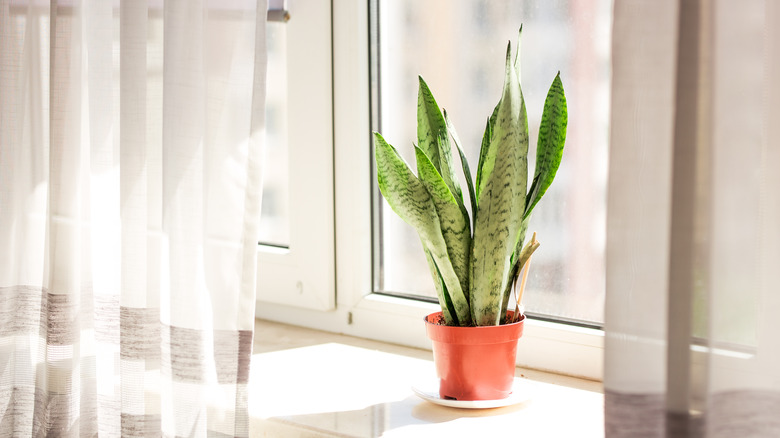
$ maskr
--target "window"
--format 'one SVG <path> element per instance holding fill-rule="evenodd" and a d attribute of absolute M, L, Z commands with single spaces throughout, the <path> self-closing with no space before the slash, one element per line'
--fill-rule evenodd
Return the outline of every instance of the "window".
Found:
<path fill-rule="evenodd" d="M 524 22 L 525 80 L 544 91 L 526 90 L 533 137 L 546 91 L 555 74 L 527 62 L 539 58 L 557 69 L 578 62 L 589 65 L 590 59 L 565 60 L 533 54 L 550 50 L 543 38 L 562 13 L 572 14 L 580 2 L 554 2 L 560 12 L 549 12 L 545 2 L 481 1 L 457 2 L 458 8 L 434 0 L 416 1 L 346 0 L 332 3 L 313 0 L 289 0 L 290 20 L 287 24 L 287 94 L 297 85 L 328 78 L 328 92 L 312 91 L 316 97 L 307 97 L 309 107 L 288 110 L 288 135 L 306 132 L 307 146 L 296 146 L 290 137 L 290 247 L 275 250 L 297 254 L 296 228 L 336 231 L 329 248 L 316 232 L 309 239 L 319 239 L 316 256 L 290 266 L 280 259 L 268 265 L 269 253 L 260 251 L 257 316 L 266 319 L 423 348 L 430 348 L 421 319 L 439 306 L 424 297 L 431 282 L 427 269 L 418 282 L 403 282 L 409 266 L 383 267 L 385 283 L 375 281 L 374 222 L 395 219 L 391 213 L 374 214 L 378 205 L 374 184 L 371 130 L 381 128 L 401 150 L 415 139 L 404 133 L 404 126 L 415 126 L 415 110 L 391 106 L 388 95 L 398 93 L 397 99 L 416 99 L 416 75 L 422 72 L 441 104 L 449 109 L 463 141 L 469 144 L 500 96 L 500 79 L 495 79 L 495 68 L 500 78 L 505 40 L 514 40 L 521 18 Z M 440 75 L 453 67 L 420 69 L 416 64 L 395 65 L 410 70 L 393 75 L 373 64 L 371 42 L 388 38 L 381 28 L 370 25 L 369 16 L 377 17 L 386 7 L 392 19 L 402 20 L 425 13 L 430 2 L 455 15 L 425 21 L 425 26 L 438 26 L 430 32 L 437 35 L 446 22 L 456 27 L 469 21 L 469 34 L 480 40 L 465 50 L 453 50 L 458 44 L 442 43 L 437 50 L 450 53 L 477 52 L 485 61 L 449 60 L 456 65 L 473 65 L 451 83 L 482 97 L 475 116 L 462 109 L 473 104 L 451 98 L 459 90 L 445 85 Z M 534 319 L 527 322 L 517 357 L 521 365 L 599 379 L 602 371 L 603 333 L 593 328 Z M 596 143 L 595 150 L 579 149 L 571 121 L 565 161 L 584 164 L 594 186 L 603 185 L 606 172 L 607 100 L 608 84 L 602 83 L 588 95 L 577 94 L 580 78 L 563 75 L 569 102 L 570 120 L 583 118 L 574 111 L 591 115 L 592 108 L 574 106 L 579 99 L 599 110 L 585 124 L 582 143 Z M 542 222 L 547 215 L 560 216 L 559 207 L 574 212 L 580 203 L 604 204 L 603 193 L 595 193 L 596 201 L 566 193 L 567 179 L 582 177 L 562 170 L 544 201 L 549 211 L 536 210 L 535 219 Z M 607 34 L 598 36 L 601 45 L 592 48 L 604 61 L 587 74 L 607 76 L 610 4 L 603 0 L 597 10 L 577 24 Z M 552 234 L 541 243 L 551 248 L 550 263 L 534 255 L 534 270 L 540 274 L 582 241 L 566 241 L 562 231 L 554 224 L 549 232 L 537 227 L 542 235 Z M 597 211 L 587 224 L 578 224 L 589 229 L 588 251 L 603 252 L 603 219 Z M 308 181 L 307 186 L 330 190 L 329 206 L 318 197 L 316 205 L 294 193 L 295 177 Z M 595 317 L 568 312 L 565 317 L 598 326 L 602 303 L 594 298 Z M 310 123 L 331 122 L 330 146 L 325 146 L 323 137 L 311 135 Z M 485 22 L 510 13 L 515 14 L 506 20 L 505 31 Z M 336 287 L 320 287 L 310 275 L 313 270 Z M 388 239 L 397 240 L 396 234 L 384 235 L 384 259 L 396 257 L 387 251 Z M 381 126 L 372 121 L 372 108 L 382 108 Z M 567 277 L 563 289 L 574 280 L 573 268 L 561 268 Z M 296 289 L 294 280 L 306 277 L 303 295 Z M 317 178 L 310 174 L 327 167 L 331 173 Z M 570 29 L 561 31 L 570 45 L 574 38 Z M 328 151 L 314 161 L 307 153 Z M 308 164 L 299 171 L 292 170 L 303 159 Z M 385 44 L 382 64 L 390 63 Z M 312 26 L 297 36 L 295 27 Z M 398 233 L 414 232 L 403 223 Z M 604 273 L 597 274 L 595 282 L 597 291 Z M 315 112 L 309 106 L 325 102 Z M 540 304 L 538 313 L 551 314 Z M 422 256 L 413 247 L 409 256 Z M 336 278 L 323 276 L 328 268 Z M 296 97 L 288 95 L 288 108 Z M 597 55 L 582 52 L 583 59 Z M 580 48 L 576 46 L 567 48 L 572 53 Z M 296 57 L 307 62 L 289 61 Z M 559 305 L 551 300 L 550 309 Z M 385 293 L 401 292 L 404 296 Z"/>
<path fill-rule="evenodd" d="M 503 1 L 469 0 L 454 5 L 439 1 L 377 1 L 372 57 L 378 70 L 375 110 L 381 115 L 373 126 L 413 164 L 415 160 L 411 144 L 416 138 L 417 74 L 423 75 L 441 107 L 447 108 L 461 139 L 471 167 L 476 165 L 485 122 L 501 95 L 506 41 L 511 38 L 514 51 L 518 26 L 523 23 L 521 66 L 524 95 L 528 110 L 531 139 L 528 171 L 533 172 L 536 136 L 547 89 L 559 69 L 567 95 L 570 118 L 564 159 L 555 181 L 533 214 L 527 238 L 537 230 L 542 247 L 534 255 L 524 301 L 528 314 L 601 326 L 603 322 L 607 152 L 609 89 L 610 1 L 583 2 L 565 1 Z M 417 233 L 397 216 L 379 195 L 374 196 L 379 218 L 375 225 L 374 289 L 386 293 L 437 299 Z"/>

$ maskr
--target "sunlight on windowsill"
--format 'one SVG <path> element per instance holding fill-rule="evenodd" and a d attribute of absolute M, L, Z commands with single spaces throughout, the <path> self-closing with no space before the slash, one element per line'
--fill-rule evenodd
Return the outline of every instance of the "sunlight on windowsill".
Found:
<path fill-rule="evenodd" d="M 442 436 L 481 436 L 486 431 L 505 433 L 509 436 L 603 436 L 603 396 L 600 383 L 529 370 L 517 369 L 517 376 L 522 378 L 523 388 L 529 391 L 528 400 L 515 405 L 501 408 L 474 410 L 442 407 L 423 400 L 412 392 L 412 385 L 428 385 L 435 376 L 431 353 L 427 351 L 257 320 L 250 390 L 251 436 L 283 437 L 408 437 L 437 435 Z"/>

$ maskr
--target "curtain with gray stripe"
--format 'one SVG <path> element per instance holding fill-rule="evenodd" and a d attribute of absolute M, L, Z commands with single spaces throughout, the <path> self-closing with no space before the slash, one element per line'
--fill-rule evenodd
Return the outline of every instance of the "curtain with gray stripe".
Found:
<path fill-rule="evenodd" d="M 259 221 L 265 80 L 265 0 L 114 0 L 0 0 L 0 436 L 249 436 L 247 386 L 254 322 L 257 226 Z"/>
<path fill-rule="evenodd" d="M 612 113 L 608 207 L 606 341 L 605 364 L 606 432 L 609 437 L 780 437 L 780 243 L 780 3 L 773 0 L 634 0 L 614 2 Z"/>

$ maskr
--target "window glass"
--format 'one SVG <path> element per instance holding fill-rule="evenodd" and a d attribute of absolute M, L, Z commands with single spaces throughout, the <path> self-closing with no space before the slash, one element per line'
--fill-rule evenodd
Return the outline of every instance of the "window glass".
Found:
<path fill-rule="evenodd" d="M 500 98 L 507 40 L 515 47 L 518 28 L 523 25 L 521 64 L 523 90 L 528 110 L 531 145 L 529 153 L 529 174 L 534 174 L 536 140 L 544 99 L 555 74 L 560 71 L 567 96 L 569 123 L 563 160 L 555 181 L 533 213 L 527 238 L 536 230 L 541 246 L 534 255 L 523 301 L 529 314 L 598 325 L 602 325 L 605 282 L 604 266 L 610 72 L 611 1 L 519 0 L 396 0 L 390 1 L 374 0 L 372 19 L 372 50 L 374 102 L 374 126 L 415 168 L 412 143 L 416 143 L 417 74 L 426 80 L 440 107 L 446 108 L 461 138 L 470 167 L 475 170 L 485 122 Z M 416 231 L 399 219 L 376 191 L 374 287 L 378 292 L 417 296 L 423 299 L 436 299 L 435 290 Z"/>
<path fill-rule="evenodd" d="M 264 174 L 260 229 L 260 243 L 273 246 L 288 247 L 290 239 L 289 214 L 289 198 L 287 122 L 287 39 L 286 24 L 279 22 L 268 22 L 267 27 L 267 54 L 268 58 L 267 73 L 265 162 L 275 164 L 264 168 Z"/>

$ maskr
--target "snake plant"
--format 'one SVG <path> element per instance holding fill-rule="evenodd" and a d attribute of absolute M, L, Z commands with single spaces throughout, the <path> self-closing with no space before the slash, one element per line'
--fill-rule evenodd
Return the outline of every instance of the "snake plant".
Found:
<path fill-rule="evenodd" d="M 381 192 L 393 210 L 418 232 L 435 285 L 446 325 L 471 326 L 497 325 L 504 323 L 512 284 L 536 245 L 523 245 L 530 214 L 552 182 L 560 164 L 565 141 L 567 122 L 566 100 L 559 72 L 554 79 L 546 97 L 538 135 L 535 172 L 529 188 L 527 155 L 529 147 L 527 112 L 520 83 L 519 49 L 513 60 L 510 42 L 507 46 L 505 74 L 501 99 L 486 122 L 474 181 L 459 139 L 446 111 L 442 112 L 424 80 L 419 76 L 417 143 L 415 150 L 417 176 L 409 167 L 395 149 L 378 133 L 374 133 L 378 184 Z M 469 216 L 462 189 L 454 170 L 453 147 L 458 152 L 469 196 L 473 220 Z"/>

